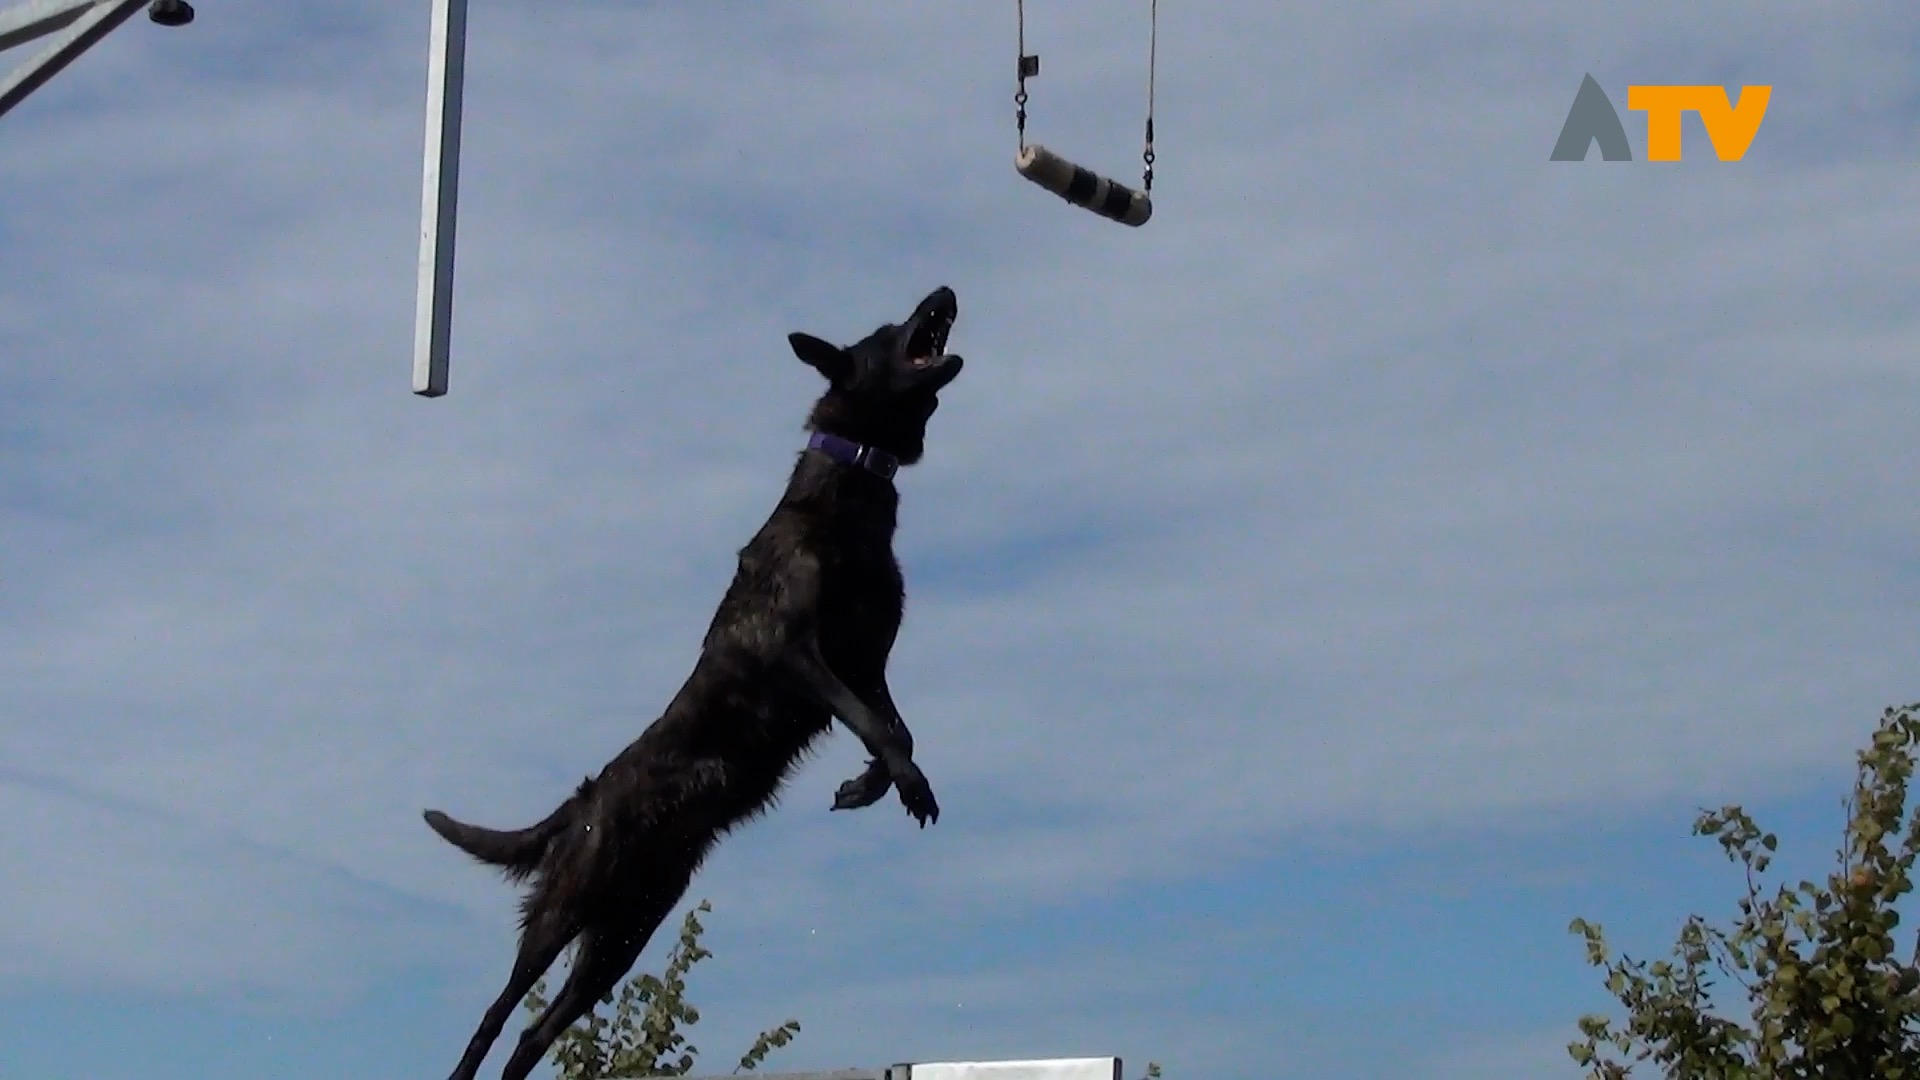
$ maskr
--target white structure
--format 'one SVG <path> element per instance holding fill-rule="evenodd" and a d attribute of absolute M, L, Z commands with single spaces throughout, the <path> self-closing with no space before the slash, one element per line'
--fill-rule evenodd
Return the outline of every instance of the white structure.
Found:
<path fill-rule="evenodd" d="M 878 1069 L 850 1069 L 822 1072 L 753 1074 L 761 1080 L 1122 1080 L 1121 1061 L 1118 1057 L 1099 1057 L 977 1062 L 951 1062 L 900 1064 Z"/>
<path fill-rule="evenodd" d="M 181 0 L 144 0 L 29 0 L 0 10 L 0 52 L 43 38 L 49 39 L 39 51 L 0 78 L 0 116 L 5 114 L 146 5 L 153 22 L 168 26 L 182 26 L 193 20 L 193 8 Z"/>
<path fill-rule="evenodd" d="M 413 371 L 413 393 L 436 398 L 447 392 L 453 289 L 454 256 L 467 12 L 467 0 L 432 0 L 430 31 Z"/>

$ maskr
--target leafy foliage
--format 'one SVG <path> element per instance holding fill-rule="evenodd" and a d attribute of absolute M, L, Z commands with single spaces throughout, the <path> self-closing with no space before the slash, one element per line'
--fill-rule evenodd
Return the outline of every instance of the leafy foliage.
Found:
<path fill-rule="evenodd" d="M 684 1076 L 692 1070 L 699 1051 L 682 1031 L 699 1023 L 700 1012 L 686 1001 L 686 976 L 692 967 L 713 954 L 698 943 L 704 928 L 699 916 L 712 910 L 705 900 L 686 913 L 677 942 L 661 975 L 644 974 L 627 980 L 601 1003 L 615 1006 L 611 1019 L 601 1016 L 599 1008 L 580 1020 L 557 1040 L 551 1053 L 560 1080 L 636 1080 L 640 1078 Z M 761 1033 L 737 1064 L 735 1072 L 754 1070 L 776 1049 L 786 1046 L 801 1031 L 799 1022 L 791 1020 Z M 548 1005 L 543 978 L 527 996 L 524 1008 L 536 1015 Z"/>
<path fill-rule="evenodd" d="M 1727 931 L 1692 915 L 1681 930 L 1672 961 L 1613 960 L 1599 926 L 1576 918 L 1569 929 L 1585 939 L 1588 963 L 1605 971 L 1607 988 L 1627 1010 L 1624 1024 L 1593 1014 L 1578 1021 L 1582 1038 L 1567 1049 L 1593 1080 L 1625 1080 L 1635 1062 L 1653 1061 L 1670 1080 L 1782 1080 L 1820 1077 L 1920 1080 L 1920 938 L 1901 961 L 1896 904 L 1914 887 L 1910 876 L 1920 848 L 1920 807 L 1909 817 L 1905 806 L 1920 737 L 1920 704 L 1887 710 L 1859 762 L 1836 868 L 1823 883 L 1780 884 L 1768 896 L 1760 884 L 1779 842 L 1737 805 L 1702 813 L 1692 831 L 1716 838 L 1730 860 L 1743 867 L 1747 882 L 1739 920 Z M 1711 995 L 1717 974 L 1736 982 L 1748 1000 L 1751 1021 L 1743 1023 L 1717 1015 Z"/>

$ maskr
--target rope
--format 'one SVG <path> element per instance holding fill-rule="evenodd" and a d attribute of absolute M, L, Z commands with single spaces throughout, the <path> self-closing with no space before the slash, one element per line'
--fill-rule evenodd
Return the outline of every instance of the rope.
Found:
<path fill-rule="evenodd" d="M 1024 44 L 1024 0 L 1017 0 L 1016 4 L 1018 25 L 1017 38 L 1017 65 L 1018 87 L 1015 97 L 1019 147 L 1022 151 L 1026 148 L 1025 136 L 1027 116 L 1026 107 L 1028 96 L 1025 85 L 1029 65 Z"/>
<path fill-rule="evenodd" d="M 1143 159 L 1144 166 L 1143 179 L 1143 193 L 1151 193 L 1155 155 L 1153 147 L 1154 137 L 1154 105 L 1155 75 L 1157 63 L 1157 0 L 1150 0 L 1150 33 L 1148 99 L 1145 125 Z"/>
<path fill-rule="evenodd" d="M 1148 89 L 1142 160 L 1144 165 L 1142 187 L 1143 193 L 1151 194 L 1156 156 L 1154 149 L 1154 118 L 1157 60 L 1157 16 L 1158 0 L 1150 0 L 1150 28 Z M 1017 91 L 1015 95 L 1019 148 L 1024 151 L 1026 147 L 1027 104 L 1029 99 L 1025 84 L 1027 78 L 1038 73 L 1038 56 L 1028 56 L 1025 46 L 1024 0 L 1016 0 L 1017 30 Z"/>

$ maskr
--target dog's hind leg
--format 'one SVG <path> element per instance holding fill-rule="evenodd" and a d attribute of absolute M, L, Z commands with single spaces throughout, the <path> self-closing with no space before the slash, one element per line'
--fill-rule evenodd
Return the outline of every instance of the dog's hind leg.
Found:
<path fill-rule="evenodd" d="M 485 1057 L 502 1032 L 513 1010 L 579 931 L 577 924 L 555 904 L 549 903 L 528 909 L 531 913 L 522 932 L 519 948 L 506 986 L 484 1015 L 461 1060 L 449 1080 L 474 1080 Z"/>
<path fill-rule="evenodd" d="M 523 1032 L 514 1051 L 502 1071 L 500 1080 L 525 1080 L 564 1032 L 601 1002 L 629 971 L 672 905 L 661 908 L 649 909 L 640 925 L 623 923 L 619 927 L 594 926 L 582 935 L 569 976 L 546 1010 Z"/>

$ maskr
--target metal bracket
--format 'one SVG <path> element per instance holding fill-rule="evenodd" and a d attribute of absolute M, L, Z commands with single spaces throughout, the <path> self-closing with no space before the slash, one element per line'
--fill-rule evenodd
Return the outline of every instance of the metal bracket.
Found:
<path fill-rule="evenodd" d="M 43 49 L 0 78 L 0 116 L 8 112 L 130 17 L 150 0 L 29 0 L 0 12 L 0 52 L 45 37 L 50 39 Z M 152 21 L 167 26 L 181 26 L 193 21 L 193 8 L 183 0 L 151 0 L 149 11 Z"/>

